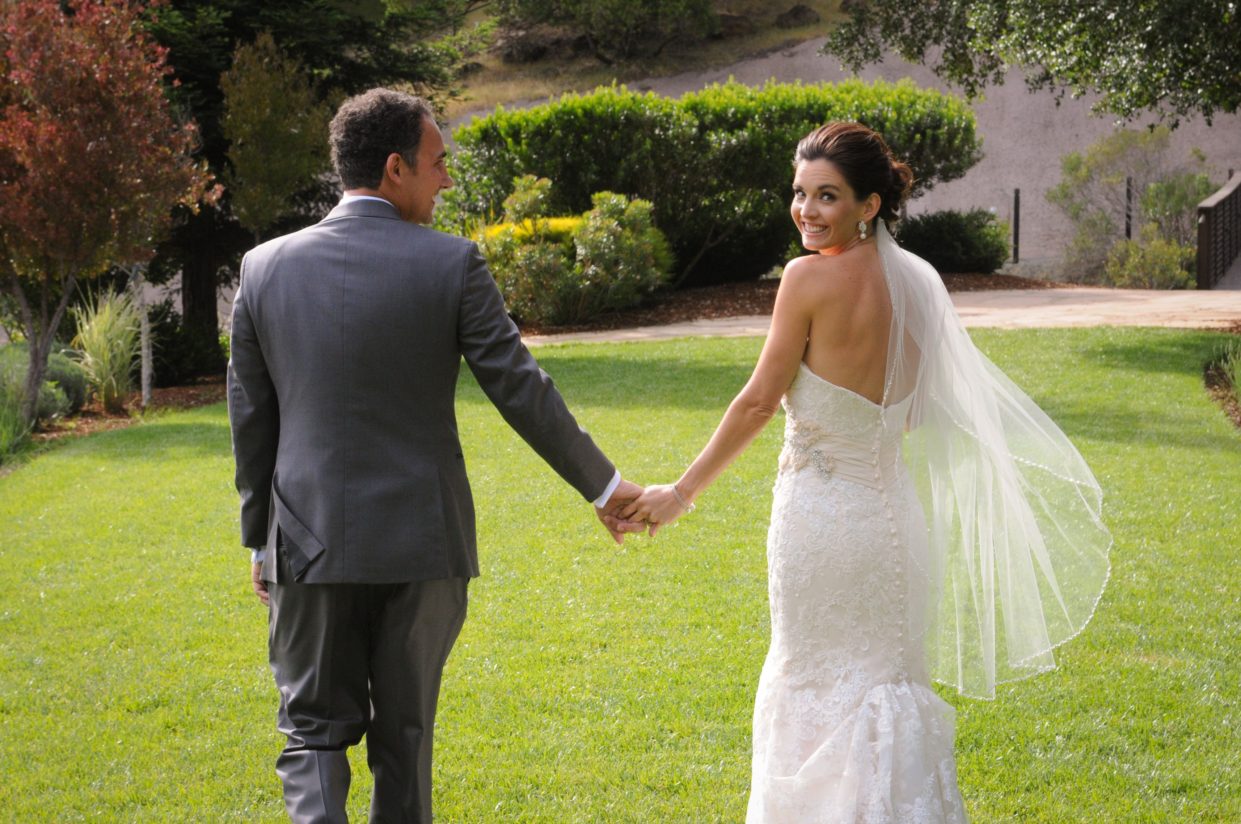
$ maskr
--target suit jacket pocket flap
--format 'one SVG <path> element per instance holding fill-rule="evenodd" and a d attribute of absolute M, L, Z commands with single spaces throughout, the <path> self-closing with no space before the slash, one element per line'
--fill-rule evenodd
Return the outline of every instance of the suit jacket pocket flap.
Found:
<path fill-rule="evenodd" d="M 282 534 L 285 538 L 290 568 L 295 579 L 300 579 L 309 565 L 324 551 L 325 547 L 293 512 L 284 501 L 274 482 L 273 485 L 273 497 L 275 504 L 277 523 Z"/>

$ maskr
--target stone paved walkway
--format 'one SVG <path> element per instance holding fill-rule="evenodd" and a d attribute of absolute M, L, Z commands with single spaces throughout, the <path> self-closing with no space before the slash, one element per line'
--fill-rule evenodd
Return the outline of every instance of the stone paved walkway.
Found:
<path fill-rule="evenodd" d="M 1241 291 L 1223 290 L 1201 291 L 1168 291 L 1089 288 L 1040 290 L 1003 290 L 953 293 L 953 301 L 965 325 L 971 327 L 1013 328 L 1102 326 L 1158 326 L 1188 328 L 1221 329 L 1241 325 Z M 698 336 L 763 336 L 769 330 L 770 316 L 759 315 L 615 330 L 527 337 L 526 342 L 531 345 L 572 342 L 643 341 Z"/>

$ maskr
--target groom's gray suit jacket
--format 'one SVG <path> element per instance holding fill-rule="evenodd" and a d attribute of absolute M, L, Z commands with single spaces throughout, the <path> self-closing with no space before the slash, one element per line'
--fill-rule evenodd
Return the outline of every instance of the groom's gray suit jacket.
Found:
<path fill-rule="evenodd" d="M 550 380 L 523 345 L 484 261 L 473 242 L 401 221 L 393 206 L 373 199 L 343 203 L 315 226 L 258 246 L 245 256 L 235 301 L 228 392 L 244 546 L 270 548 L 263 569 L 265 580 L 276 580 L 275 547 L 282 543 L 295 579 L 308 583 L 387 583 L 478 575 L 474 511 L 455 419 L 454 395 L 462 356 L 504 418 L 553 469 L 590 501 L 604 492 L 615 469 L 573 417 Z"/>

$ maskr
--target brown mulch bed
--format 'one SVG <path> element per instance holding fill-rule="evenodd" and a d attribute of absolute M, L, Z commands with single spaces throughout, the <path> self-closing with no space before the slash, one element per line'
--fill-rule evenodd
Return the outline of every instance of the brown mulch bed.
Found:
<path fill-rule="evenodd" d="M 766 315 L 771 313 L 779 281 L 772 279 L 735 283 L 677 291 L 662 297 L 658 303 L 604 315 L 584 324 L 557 326 L 522 325 L 522 331 L 528 334 L 544 334 L 608 330 L 750 315 Z M 1069 284 L 998 274 L 950 274 L 942 276 L 949 291 L 955 292 L 1010 289 L 1041 289 L 1065 287 Z"/>
<path fill-rule="evenodd" d="M 142 413 L 139 393 L 134 393 L 125 404 L 126 411 L 117 414 L 105 411 L 97 401 L 90 403 L 72 418 L 53 422 L 44 429 L 34 432 L 30 438 L 36 442 L 46 442 L 68 437 L 76 437 L 125 427 L 141 419 Z M 225 399 L 225 384 L 223 374 L 201 378 L 189 385 L 172 387 L 156 388 L 152 389 L 152 402 L 145 412 L 169 409 L 186 409 L 220 402 Z"/>

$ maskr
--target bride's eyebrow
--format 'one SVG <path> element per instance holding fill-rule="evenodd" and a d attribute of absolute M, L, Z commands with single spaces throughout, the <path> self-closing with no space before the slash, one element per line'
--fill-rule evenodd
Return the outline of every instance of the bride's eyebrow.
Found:
<path fill-rule="evenodd" d="M 810 187 L 794 182 L 793 187 L 794 190 L 803 190 L 807 188 L 811 188 L 818 192 L 826 192 L 839 193 L 839 187 L 832 183 L 821 184 L 816 187 Z"/>

